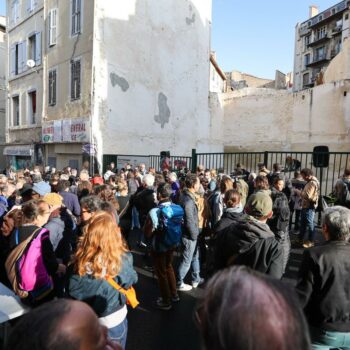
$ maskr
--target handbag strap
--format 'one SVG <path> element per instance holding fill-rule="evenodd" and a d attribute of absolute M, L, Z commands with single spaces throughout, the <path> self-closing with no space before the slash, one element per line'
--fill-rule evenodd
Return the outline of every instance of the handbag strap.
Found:
<path fill-rule="evenodd" d="M 117 290 L 126 296 L 127 296 L 127 291 L 122 287 L 112 278 L 108 276 L 106 276 L 106 279 L 109 284 Z"/>

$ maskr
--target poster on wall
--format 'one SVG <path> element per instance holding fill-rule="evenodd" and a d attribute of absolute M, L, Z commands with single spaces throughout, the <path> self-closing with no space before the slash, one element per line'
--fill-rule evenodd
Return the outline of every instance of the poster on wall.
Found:
<path fill-rule="evenodd" d="M 43 124 L 42 129 L 42 142 L 45 143 L 49 143 L 53 142 L 54 138 L 54 123 L 52 122 L 47 123 Z"/>
<path fill-rule="evenodd" d="M 57 120 L 55 121 L 54 122 L 54 134 L 53 138 L 54 142 L 61 142 L 62 140 L 62 122 L 61 120 Z"/>
<path fill-rule="evenodd" d="M 71 140 L 71 133 L 70 128 L 71 130 L 71 120 L 69 119 L 67 120 L 63 120 L 62 123 L 62 141 L 65 142 L 70 142 Z"/>
<path fill-rule="evenodd" d="M 90 123 L 89 119 L 85 118 L 80 118 L 76 119 L 71 119 L 57 120 L 50 122 L 44 123 L 42 127 L 42 143 L 63 142 L 89 142 L 90 138 Z"/>

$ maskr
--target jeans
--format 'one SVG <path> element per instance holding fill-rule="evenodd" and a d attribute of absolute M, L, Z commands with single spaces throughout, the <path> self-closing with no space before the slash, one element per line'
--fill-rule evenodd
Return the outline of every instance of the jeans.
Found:
<path fill-rule="evenodd" d="M 299 230 L 300 226 L 300 220 L 301 210 L 299 209 L 295 209 L 297 210 L 292 210 L 290 213 L 289 229 L 290 233 L 292 229 L 292 221 L 293 215 L 295 212 L 295 217 L 294 230 L 297 231 Z"/>
<path fill-rule="evenodd" d="M 309 241 L 313 242 L 315 237 L 314 219 L 315 213 L 315 209 L 307 208 L 302 208 L 301 213 L 300 234 L 304 241 L 310 240 Z"/>
<path fill-rule="evenodd" d="M 200 282 L 200 274 L 199 253 L 198 244 L 197 240 L 194 241 L 184 237 L 182 238 L 183 250 L 181 260 L 178 270 L 178 285 L 181 285 L 191 266 L 192 269 L 192 282 Z"/>
<path fill-rule="evenodd" d="M 310 327 L 310 331 L 312 340 L 312 350 L 324 350 L 337 349 L 350 350 L 350 333 L 329 331 L 324 330 L 312 327 Z"/>
<path fill-rule="evenodd" d="M 125 318 L 123 322 L 116 326 L 108 329 L 108 335 L 111 339 L 116 341 L 121 345 L 124 350 L 125 348 L 127 338 L 128 326 L 127 318 Z"/>
<path fill-rule="evenodd" d="M 162 298 L 165 303 L 171 303 L 171 298 L 177 296 L 176 285 L 176 280 L 175 275 L 172 264 L 173 258 L 173 250 L 168 250 L 170 251 L 160 253 L 156 252 L 153 252 L 154 261 L 155 269 L 156 276 L 158 277 L 158 284 L 160 289 L 160 293 Z"/>

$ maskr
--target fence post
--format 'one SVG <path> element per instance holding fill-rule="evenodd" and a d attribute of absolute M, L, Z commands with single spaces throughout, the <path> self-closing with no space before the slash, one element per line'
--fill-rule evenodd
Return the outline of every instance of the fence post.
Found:
<path fill-rule="evenodd" d="M 197 158 L 196 149 L 192 149 L 192 170 L 191 168 L 192 173 L 196 173 L 197 163 Z"/>
<path fill-rule="evenodd" d="M 267 168 L 268 166 L 268 153 L 270 152 L 266 151 L 264 153 L 264 164 Z"/>

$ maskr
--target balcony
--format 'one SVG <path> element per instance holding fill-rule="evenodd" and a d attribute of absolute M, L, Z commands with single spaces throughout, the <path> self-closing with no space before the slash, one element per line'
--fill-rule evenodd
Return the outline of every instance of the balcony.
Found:
<path fill-rule="evenodd" d="M 342 28 L 343 30 L 342 26 L 336 26 L 338 27 L 333 28 L 331 32 L 331 35 L 334 36 L 342 33 Z"/>
<path fill-rule="evenodd" d="M 307 64 L 306 63 L 306 67 L 312 67 L 323 64 L 331 60 L 330 59 L 326 54 L 322 54 L 324 55 L 319 55 L 315 57 L 314 58 L 312 61 Z"/>
<path fill-rule="evenodd" d="M 312 47 L 325 42 L 329 40 L 330 40 L 330 38 L 328 34 L 328 33 L 323 34 L 325 35 L 316 38 L 311 42 L 308 44 L 308 47 Z"/>

